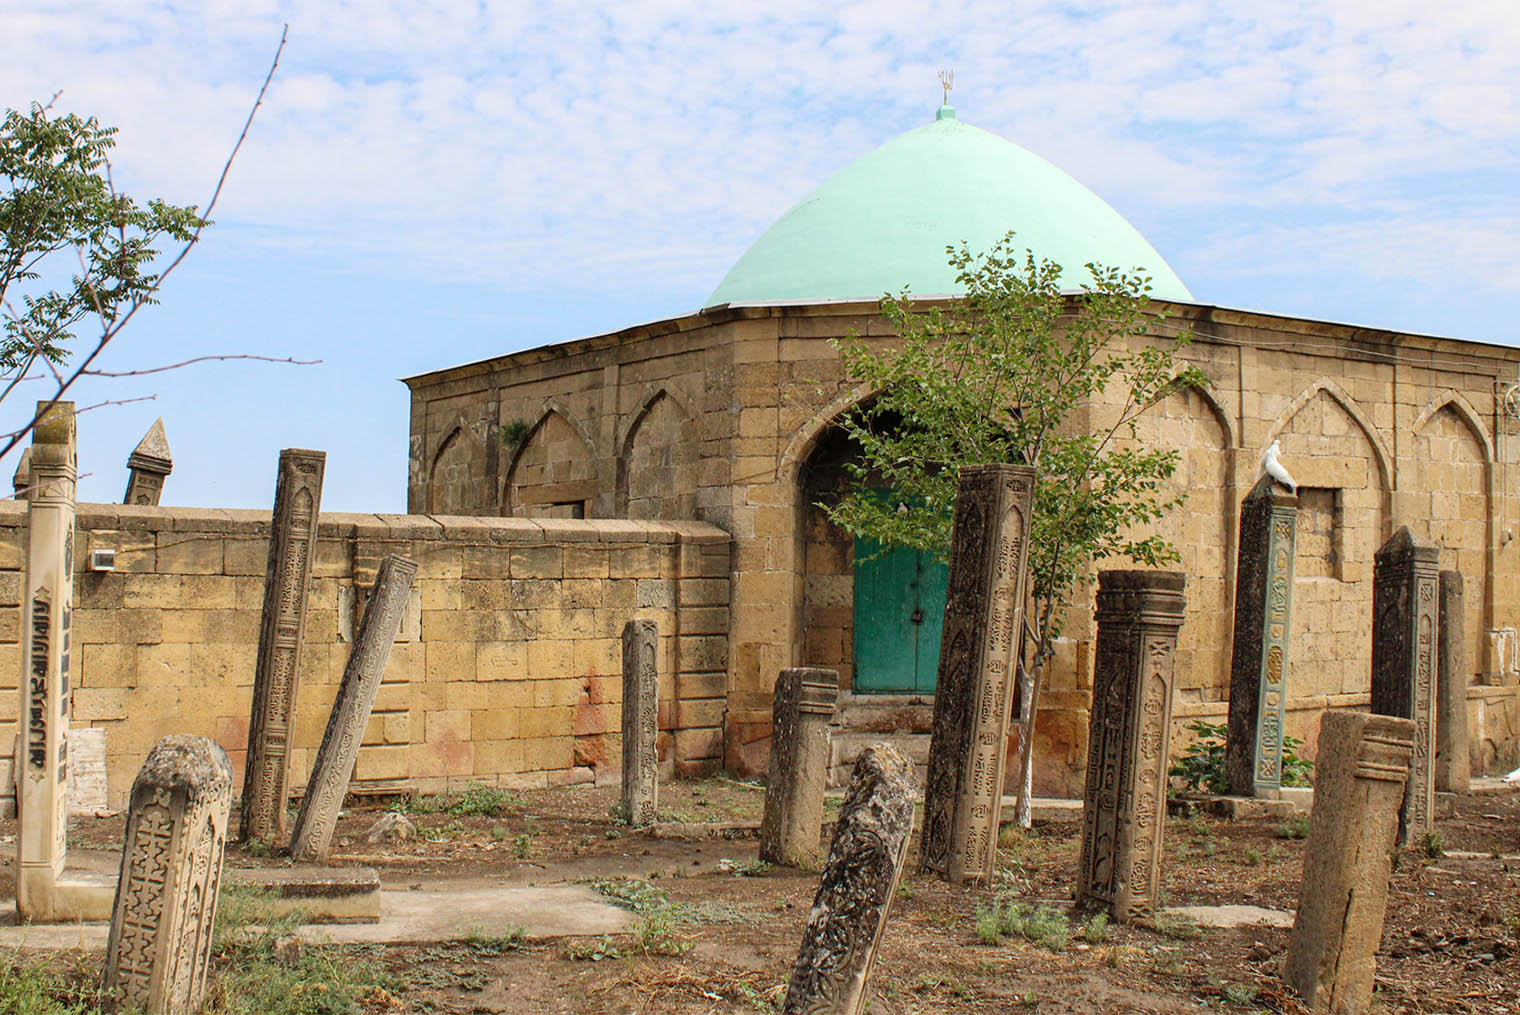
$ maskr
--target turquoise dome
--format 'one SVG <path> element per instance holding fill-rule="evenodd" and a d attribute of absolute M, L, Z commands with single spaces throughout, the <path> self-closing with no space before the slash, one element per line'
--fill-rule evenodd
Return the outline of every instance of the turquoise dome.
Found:
<path fill-rule="evenodd" d="M 1131 224 L 1094 193 L 1044 159 L 996 135 L 958 121 L 947 105 L 932 123 L 898 136 L 830 177 L 770 227 L 736 263 L 707 300 L 707 306 L 785 301 L 874 300 L 907 287 L 919 297 L 962 293 L 946 260 L 946 246 L 966 242 L 974 252 L 987 250 L 1011 229 L 1017 245 L 1063 265 L 1063 285 L 1075 289 L 1090 279 L 1083 265 L 1090 262 L 1148 274 L 1156 298 L 1191 300 L 1191 293 L 1160 255 Z"/>

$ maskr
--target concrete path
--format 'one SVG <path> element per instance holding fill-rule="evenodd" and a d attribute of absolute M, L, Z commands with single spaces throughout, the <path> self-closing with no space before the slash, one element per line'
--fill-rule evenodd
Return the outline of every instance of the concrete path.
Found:
<path fill-rule="evenodd" d="M 604 897 L 581 885 L 560 885 L 545 887 L 505 886 L 481 879 L 434 881 L 425 889 L 381 891 L 381 920 L 376 924 L 304 926 L 298 933 L 312 941 L 384 943 L 417 943 L 455 940 L 476 934 L 490 937 L 507 935 L 519 927 L 532 939 L 613 934 L 627 930 L 633 922 L 632 914 L 607 902 Z M 108 934 L 108 923 L 15 926 L 14 900 L 0 900 L 0 947 L 33 950 L 79 949 L 103 952 Z"/>

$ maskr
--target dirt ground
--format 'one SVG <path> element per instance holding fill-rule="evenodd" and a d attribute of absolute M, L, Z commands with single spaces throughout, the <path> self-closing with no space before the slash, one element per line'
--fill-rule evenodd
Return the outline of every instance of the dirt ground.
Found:
<path fill-rule="evenodd" d="M 363 833 L 388 805 L 356 806 L 338 824 L 334 863 L 375 866 L 388 887 L 425 883 L 432 876 L 500 878 L 505 883 L 591 882 L 637 908 L 660 895 L 669 901 L 645 912 L 642 932 L 617 938 L 534 941 L 507 947 L 481 942 L 365 949 L 392 973 L 391 986 L 365 998 L 371 1012 L 498 1013 L 699 1013 L 773 1011 L 779 1003 L 817 882 L 817 874 L 755 864 L 755 839 L 659 839 L 614 820 L 615 789 L 571 788 L 522 793 L 500 816 L 413 812 L 420 839 L 381 846 L 364 845 Z M 996 898 L 1067 907 L 1078 861 L 1078 825 L 1043 823 L 1027 834 L 1006 830 L 997 886 L 979 891 L 954 889 L 910 871 L 902 882 L 873 977 L 872 1015 L 955 1012 L 1107 1013 L 1302 1012 L 1275 975 L 1289 931 L 1265 926 L 1213 930 L 1186 923 L 1110 928 L 1085 940 L 1074 917 L 1071 940 L 1061 950 L 1015 935 L 981 944 L 976 913 Z M 1393 878 L 1383 945 L 1377 957 L 1378 1011 L 1431 1013 L 1510 1013 L 1520 1010 L 1520 861 L 1501 858 L 1520 851 L 1520 794 L 1461 797 L 1436 833 L 1447 855 L 1431 856 L 1433 843 L 1403 851 Z M 1291 911 L 1296 903 L 1302 860 L 1302 824 L 1173 817 L 1166 826 L 1163 899 L 1168 906 L 1247 904 Z M 758 822 L 763 796 L 755 786 L 716 779 L 661 786 L 662 819 L 696 822 Z M 118 848 L 121 818 L 75 821 L 71 844 Z M 234 849 L 228 864 L 265 866 L 281 860 Z M 0 842 L 14 842 L 15 824 L 0 822 Z M 7 870 L 0 874 L 0 895 L 12 890 Z M 57 964 L 78 963 L 80 956 L 56 956 Z"/>

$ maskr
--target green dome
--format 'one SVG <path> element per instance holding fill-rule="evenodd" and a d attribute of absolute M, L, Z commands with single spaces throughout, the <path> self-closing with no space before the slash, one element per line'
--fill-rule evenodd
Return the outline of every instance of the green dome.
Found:
<path fill-rule="evenodd" d="M 1149 275 L 1155 298 L 1192 300 L 1188 289 L 1141 233 L 1099 197 L 1047 161 L 990 132 L 959 122 L 947 105 L 934 123 L 904 133 L 834 174 L 772 225 L 730 270 L 705 304 L 873 299 L 908 288 L 917 297 L 962 293 L 946 260 L 946 245 L 966 242 L 974 252 L 985 251 L 1012 229 L 1016 245 L 1063 265 L 1063 284 L 1073 289 L 1090 280 L 1082 265 L 1093 262 Z"/>

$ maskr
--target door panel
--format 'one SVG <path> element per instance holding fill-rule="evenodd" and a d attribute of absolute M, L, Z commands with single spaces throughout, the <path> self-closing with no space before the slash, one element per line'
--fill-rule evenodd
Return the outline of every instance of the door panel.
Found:
<path fill-rule="evenodd" d="M 880 553 L 881 545 L 864 538 L 856 540 L 854 591 L 854 690 L 858 693 L 934 693 L 945 600 L 947 569 L 929 554 L 905 548 L 894 548 Z"/>
<path fill-rule="evenodd" d="M 918 553 L 918 607 L 922 613 L 922 621 L 917 627 L 916 653 L 917 657 L 915 691 L 929 695 L 935 692 L 946 599 L 948 566 L 927 553 Z"/>

